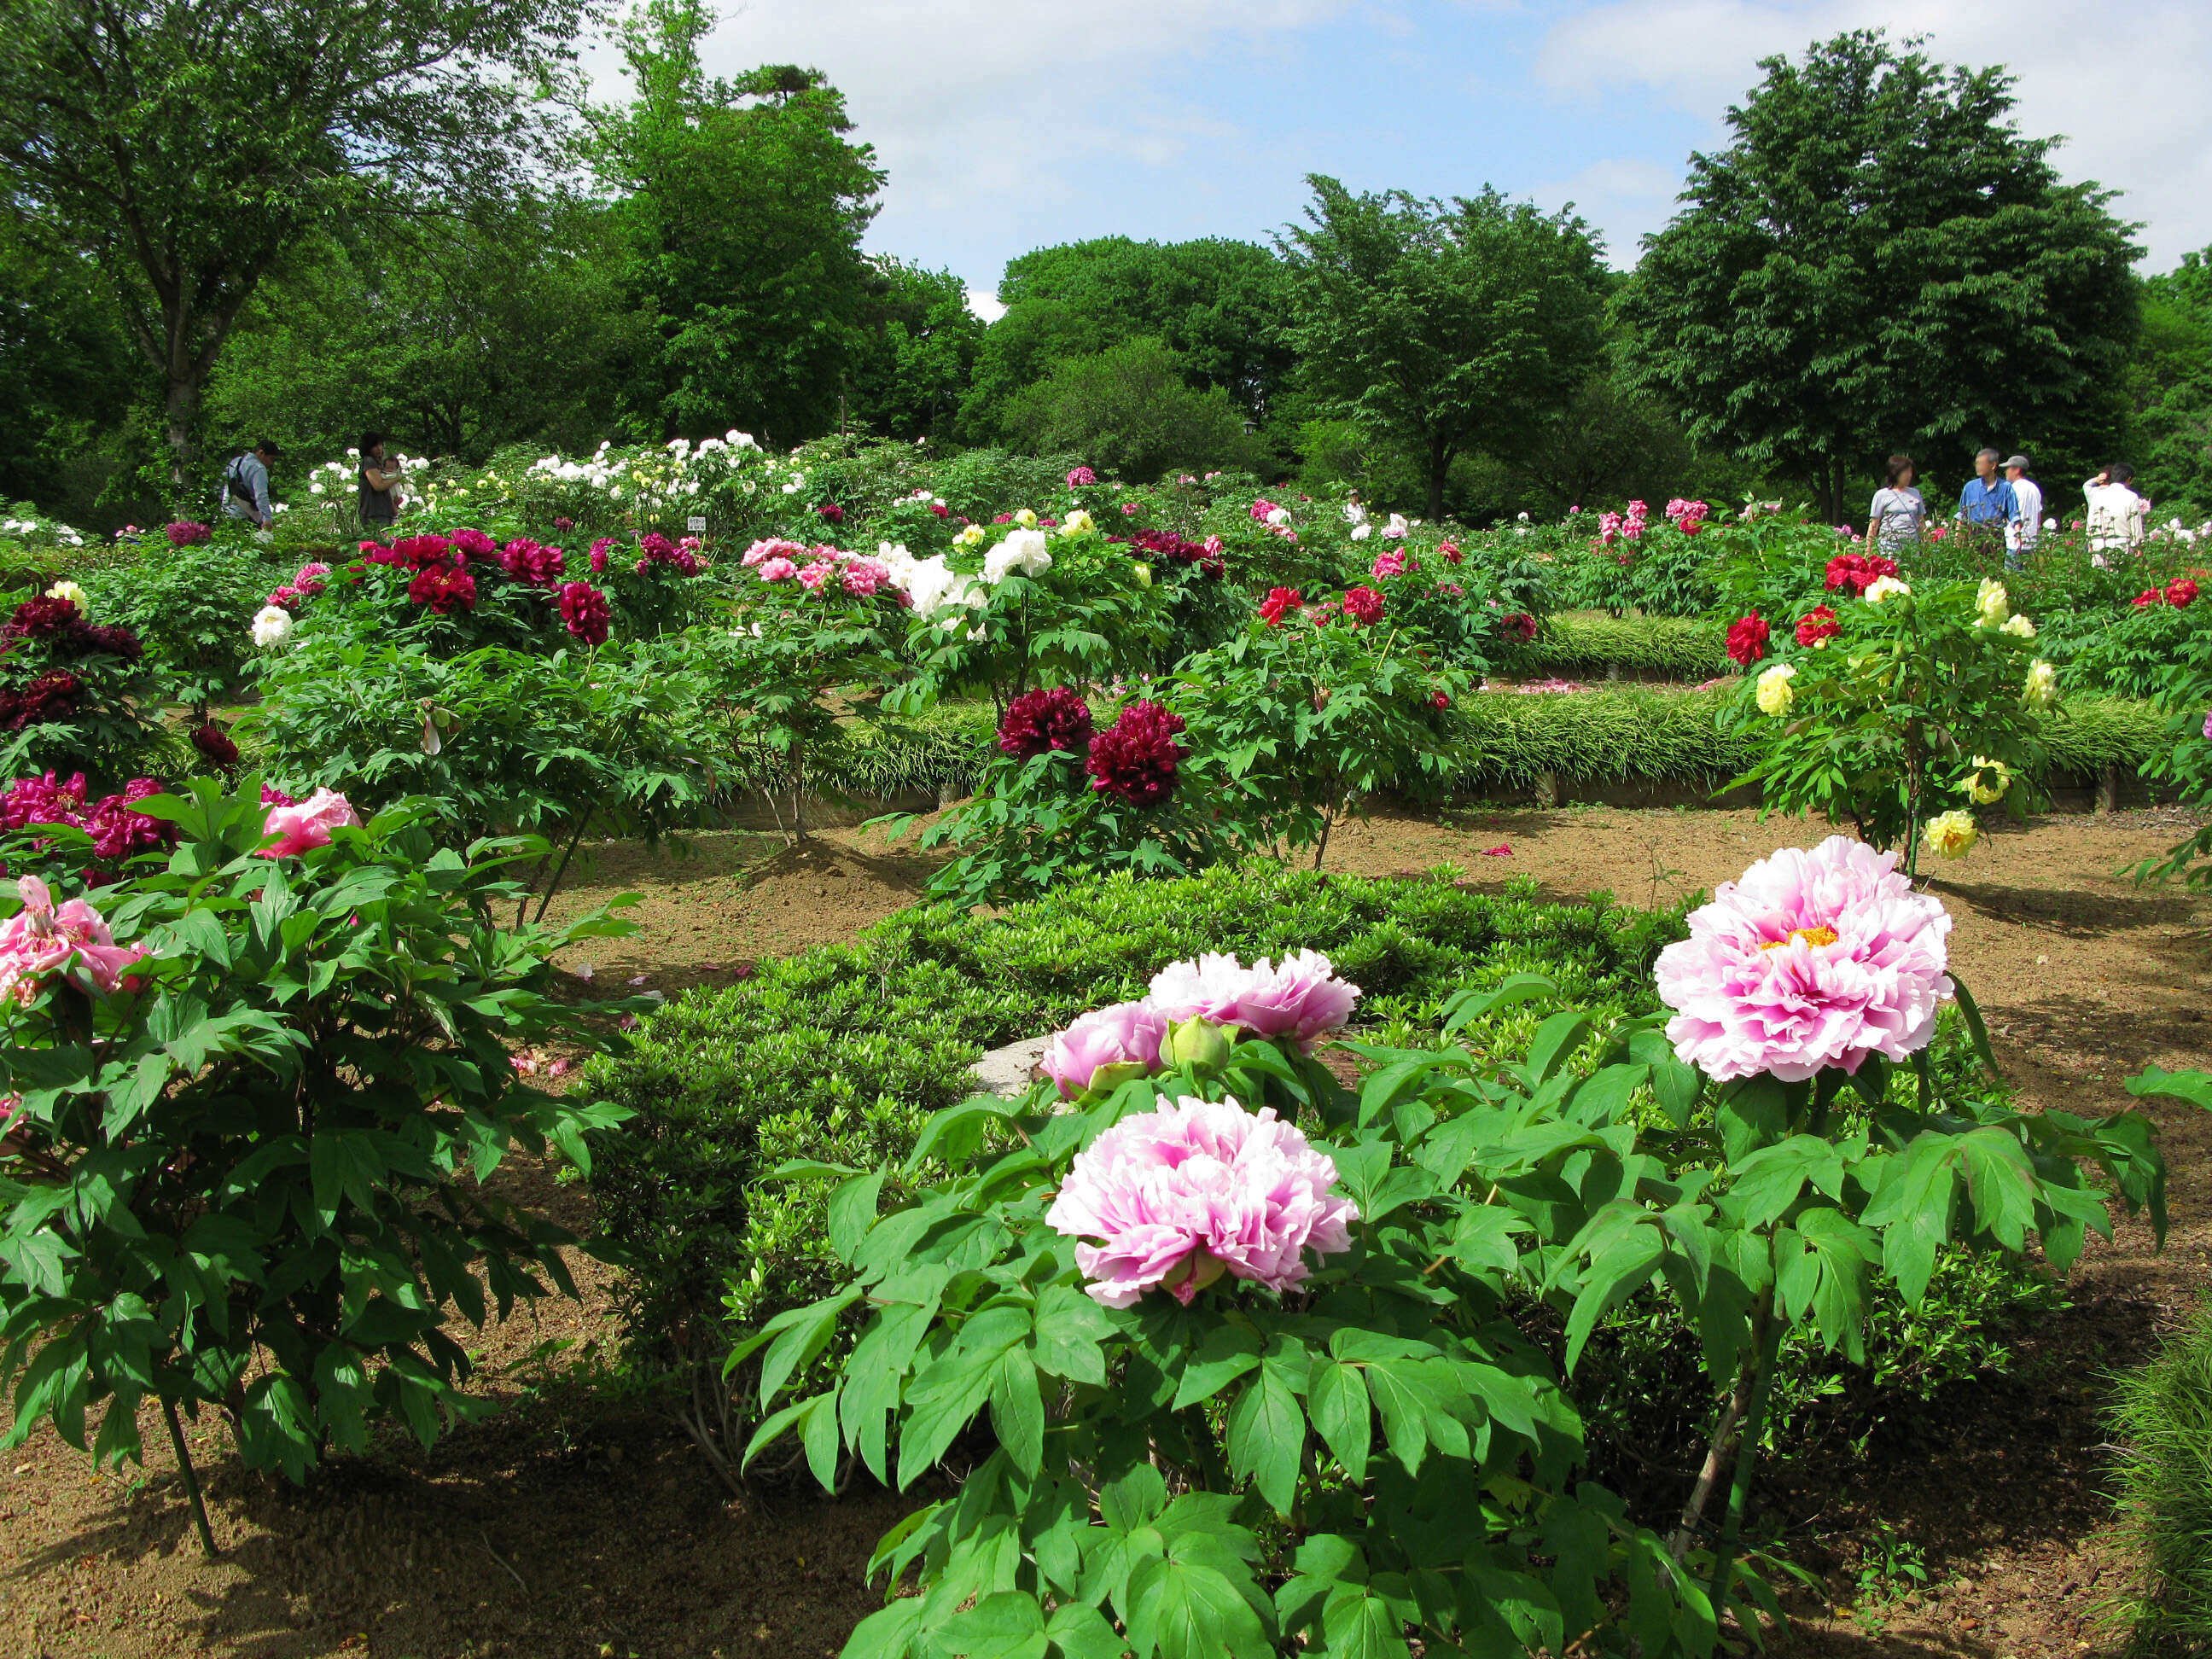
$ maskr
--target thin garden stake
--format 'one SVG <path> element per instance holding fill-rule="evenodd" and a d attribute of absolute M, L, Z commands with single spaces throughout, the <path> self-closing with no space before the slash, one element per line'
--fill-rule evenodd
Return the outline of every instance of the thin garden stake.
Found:
<path fill-rule="evenodd" d="M 206 1559 L 212 1560 L 220 1557 L 206 1514 L 202 1491 L 181 1427 L 173 1401 L 164 1396 L 161 1404 L 191 1509 Z"/>

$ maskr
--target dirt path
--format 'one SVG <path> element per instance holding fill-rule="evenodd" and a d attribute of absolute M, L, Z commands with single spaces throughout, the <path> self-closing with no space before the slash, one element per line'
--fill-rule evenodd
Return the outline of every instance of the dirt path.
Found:
<path fill-rule="evenodd" d="M 106 1477 L 44 1430 L 0 1465 L 9 1567 L 0 1574 L 0 1652 L 128 1658 L 190 1652 L 269 1659 L 361 1654 L 399 1659 L 664 1659 L 832 1654 L 873 1598 L 859 1580 L 870 1545 L 907 1504 L 859 1495 L 832 1505 L 796 1491 L 734 1503 L 646 1403 L 609 1410 L 586 1385 L 610 1307 L 606 1273 L 584 1263 L 585 1304 L 554 1304 L 486 1338 L 484 1385 L 510 1408 L 423 1454 L 409 1444 L 333 1466 L 307 1493 L 241 1475 L 210 1426 L 195 1436 L 226 1559 L 203 1564 L 153 1414 L 146 1469 Z M 1855 1553 L 1877 1517 L 1923 1551 L 1937 1589 L 1914 1600 L 1810 1619 L 1790 1639 L 1798 1651 L 2017 1659 L 2117 1650 L 2088 1612 L 2122 1568 L 2104 1544 L 2102 1376 L 2138 1358 L 2206 1286 L 2212 1237 L 2212 1121 L 2157 1110 L 2175 1172 L 2169 1249 L 2155 1256 L 2140 1224 L 2093 1249 L 2072 1280 L 2073 1309 L 2021 1340 L 2011 1374 L 1965 1389 L 1879 1437 L 1846 1506 L 1826 1509 L 1793 1541 L 1834 1573 L 1833 1604 L 1851 1605 Z M 2212 899 L 2134 887 L 2112 872 L 2180 838 L 2175 814 L 2126 813 L 2108 819 L 2058 818 L 1994 835 L 1936 884 L 1956 919 L 1953 957 L 1989 1013 L 2001 1058 L 2035 1104 L 2101 1112 L 2126 1103 L 2118 1082 L 2146 1064 L 2212 1064 Z M 665 992 L 726 981 L 757 958 L 836 939 L 913 900 L 933 861 L 845 830 L 794 852 L 758 836 L 696 836 L 686 852 L 607 845 L 556 912 L 570 916 L 624 890 L 641 892 L 639 935 L 571 954 L 599 983 L 636 977 Z M 1330 851 L 1329 867 L 1381 875 L 1450 862 L 1486 887 L 1524 876 L 1559 897 L 1606 887 L 1630 903 L 1664 902 L 1729 878 L 1773 846 L 1811 840 L 1811 828 L 1731 813 L 1589 809 L 1389 817 L 1347 828 Z M 578 1220 L 578 1196 L 526 1171 L 525 1196 Z"/>

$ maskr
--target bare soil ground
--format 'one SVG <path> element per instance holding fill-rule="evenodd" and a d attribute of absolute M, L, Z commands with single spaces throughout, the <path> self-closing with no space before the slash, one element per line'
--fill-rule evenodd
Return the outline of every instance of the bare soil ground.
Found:
<path fill-rule="evenodd" d="M 157 1413 L 145 1413 L 145 1469 L 102 1475 L 45 1429 L 0 1463 L 0 1653 L 128 1658 L 190 1652 L 265 1659 L 368 1654 L 381 1659 L 670 1659 L 832 1654 L 876 1598 L 860 1582 L 868 1548 L 908 1502 L 860 1491 L 834 1504 L 793 1487 L 732 1500 L 647 1402 L 611 1402 L 590 1382 L 611 1320 L 610 1275 L 580 1259 L 582 1304 L 552 1303 L 482 1337 L 481 1391 L 506 1407 L 426 1453 L 395 1439 L 372 1458 L 337 1460 L 305 1492 L 240 1473 L 211 1422 L 191 1431 L 224 1558 L 202 1561 Z M 2173 1168 L 2172 1234 L 2161 1255 L 2139 1223 L 2092 1250 L 2070 1282 L 2071 1309 L 2019 1336 L 2010 1372 L 1966 1386 L 1877 1435 L 1863 1466 L 1814 1493 L 1773 1493 L 1798 1558 L 1829 1577 L 1828 1595 L 1807 1599 L 1784 1650 L 1856 1659 L 1937 1654 L 1984 1659 L 2116 1652 L 2117 1636 L 2094 1616 L 2127 1569 L 2112 1532 L 2103 1379 L 2146 1353 L 2206 1290 L 2212 1243 L 2212 1121 L 2154 1106 Z M 1995 835 L 1935 883 L 1954 916 L 1954 960 L 1988 1012 L 2000 1058 L 2033 1104 L 2104 1111 L 2127 1103 L 2120 1081 L 2147 1065 L 2212 1064 L 2212 900 L 2169 889 L 2137 889 L 2115 872 L 2182 837 L 2188 821 L 2171 811 L 2049 819 Z M 835 939 L 914 900 L 933 861 L 852 831 L 830 831 L 797 850 L 757 835 L 696 836 L 684 851 L 606 844 L 556 911 L 569 916 L 625 890 L 641 893 L 639 935 L 572 953 L 568 967 L 667 992 L 726 981 L 760 958 Z M 1559 897 L 1606 888 L 1627 902 L 1666 902 L 1729 878 L 1772 847 L 1814 839 L 1814 827 L 1730 812 L 1583 809 L 1386 817 L 1340 833 L 1328 866 L 1382 875 L 1452 863 L 1482 887 L 1525 874 Z M 1856 1568 L 1878 1524 L 1892 1526 L 1925 1554 L 1931 1587 L 1903 1601 L 1862 1597 Z M 520 1194 L 574 1226 L 587 1219 L 580 1195 L 527 1169 L 513 1176 Z"/>

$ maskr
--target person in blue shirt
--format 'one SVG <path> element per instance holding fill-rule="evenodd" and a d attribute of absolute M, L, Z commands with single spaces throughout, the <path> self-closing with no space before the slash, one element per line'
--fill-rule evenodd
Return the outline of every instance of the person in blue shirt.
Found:
<path fill-rule="evenodd" d="M 2017 503 L 2011 486 L 1999 472 L 1999 452 L 1993 448 L 1983 448 L 1975 459 L 1976 476 L 1966 483 L 1960 500 L 1959 520 L 1967 527 L 2002 534 L 2007 524 L 2017 516 Z"/>
<path fill-rule="evenodd" d="M 274 515 L 270 499 L 269 467 L 280 457 L 277 445 L 264 438 L 251 451 L 234 459 L 225 471 L 222 494 L 222 511 L 228 516 L 245 519 L 264 531 L 269 530 Z"/>

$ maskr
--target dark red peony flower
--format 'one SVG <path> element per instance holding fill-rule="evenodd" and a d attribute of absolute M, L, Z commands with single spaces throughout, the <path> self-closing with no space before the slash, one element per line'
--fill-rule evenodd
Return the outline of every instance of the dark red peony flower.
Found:
<path fill-rule="evenodd" d="M 131 810 L 131 804 L 148 796 L 164 793 L 165 786 L 156 779 L 141 778 L 131 781 L 121 793 L 106 797 L 94 806 L 85 820 L 84 828 L 93 836 L 94 855 L 104 860 L 120 860 L 138 854 L 174 847 L 179 837 L 179 826 Z"/>
<path fill-rule="evenodd" d="M 558 533 L 565 533 L 575 527 L 573 519 L 562 516 L 556 518 L 553 521 L 553 526 Z"/>
<path fill-rule="evenodd" d="M 933 514 L 942 520 L 949 517 L 949 509 L 944 502 L 933 501 L 930 505 L 929 509 Z"/>
<path fill-rule="evenodd" d="M 820 516 L 832 525 L 842 525 L 846 515 L 842 506 L 831 502 L 823 504 L 817 509 Z"/>
<path fill-rule="evenodd" d="M 1524 612 L 1507 613 L 1499 619 L 1499 630 L 1501 634 L 1515 638 L 1525 643 L 1534 637 L 1538 630 L 1537 620 L 1530 614 Z"/>
<path fill-rule="evenodd" d="M 433 566 L 421 569 L 410 581 L 407 596 L 414 604 L 425 605 L 440 615 L 448 614 L 457 606 L 465 611 L 473 611 L 477 598 L 477 586 L 473 574 L 463 568 Z"/>
<path fill-rule="evenodd" d="M 636 574 L 646 574 L 653 567 L 664 565 L 687 577 L 696 575 L 702 567 L 696 555 L 689 545 L 678 545 L 659 532 L 648 532 L 640 538 L 641 557 L 635 566 Z"/>
<path fill-rule="evenodd" d="M 611 607 L 605 595 L 586 581 L 569 581 L 560 588 L 560 607 L 564 626 L 570 634 L 589 646 L 596 647 L 605 643 L 609 635 Z"/>
<path fill-rule="evenodd" d="M 190 732 L 190 740 L 197 751 L 217 769 L 228 770 L 237 764 L 240 756 L 237 745 L 218 725 L 210 720 Z"/>
<path fill-rule="evenodd" d="M 64 644 L 70 655 L 109 654 L 126 661 L 137 661 L 143 656 L 143 646 L 133 629 L 120 625 L 87 625 L 79 629 Z"/>
<path fill-rule="evenodd" d="M 1159 527 L 1136 530 L 1127 539 L 1127 544 L 1152 557 L 1196 567 L 1218 578 L 1223 574 L 1225 562 L 1218 541 L 1195 542 Z"/>
<path fill-rule="evenodd" d="M 2132 605 L 2136 608 L 2145 608 L 2156 604 L 2164 603 L 2166 597 L 2162 590 L 2154 587 L 2139 593 L 2132 602 Z"/>
<path fill-rule="evenodd" d="M 498 544 L 487 532 L 475 527 L 465 527 L 455 531 L 451 538 L 451 547 L 464 561 L 468 558 L 491 558 L 498 552 Z"/>
<path fill-rule="evenodd" d="M 1463 556 L 1461 550 L 1455 543 L 1445 541 L 1440 544 L 1437 550 L 1439 557 L 1446 563 L 1456 565 L 1462 562 Z"/>
<path fill-rule="evenodd" d="M 1141 807 L 1157 804 L 1172 792 L 1183 750 L 1175 738 L 1185 728 L 1182 719 L 1156 702 L 1140 699 L 1125 706 L 1113 728 L 1091 738 L 1086 767 L 1095 791 L 1111 793 Z"/>
<path fill-rule="evenodd" d="M 1450 700 L 1447 693 L 1439 688 L 1432 691 L 1429 700 L 1432 707 L 1439 710 L 1449 708 Z"/>
<path fill-rule="evenodd" d="M 1085 702 L 1073 690 L 1063 687 L 1028 691 L 1012 700 L 999 728 L 998 746 L 1003 754 L 1025 759 L 1044 751 L 1079 752 L 1088 745 L 1094 733 L 1093 717 Z"/>
<path fill-rule="evenodd" d="M 83 619 L 74 601 L 38 595 L 18 605 L 10 620 L 0 628 L 0 635 L 13 640 L 51 640 L 73 634 L 82 625 Z"/>
<path fill-rule="evenodd" d="M 211 538 L 211 528 L 204 524 L 190 521 L 174 521 L 167 526 L 167 535 L 172 545 L 179 548 L 207 543 Z"/>
<path fill-rule="evenodd" d="M 2165 590 L 2167 604 L 2178 607 L 2188 606 L 2198 596 L 2199 589 L 2197 583 L 2189 576 L 2181 576 L 2174 579 Z"/>
<path fill-rule="evenodd" d="M 78 713 L 83 683 L 73 673 L 63 669 L 52 669 L 35 678 L 16 696 L 9 728 L 19 732 L 33 725 L 68 720 Z"/>
<path fill-rule="evenodd" d="M 396 539 L 392 544 L 386 557 L 380 560 L 375 553 L 369 554 L 373 562 L 394 563 L 418 572 L 458 565 L 465 561 L 453 553 L 453 544 L 442 535 L 424 535 Z M 473 603 L 473 583 L 471 579 L 471 599 Z"/>
<path fill-rule="evenodd" d="M 1342 599 L 1345 615 L 1356 625 L 1370 625 L 1380 621 L 1384 613 L 1383 596 L 1376 589 L 1362 585 L 1348 589 Z"/>
<path fill-rule="evenodd" d="M 1727 654 L 1741 665 L 1747 667 L 1765 658 L 1771 633 L 1769 624 L 1754 611 L 1731 624 L 1727 634 Z"/>
<path fill-rule="evenodd" d="M 1824 605 L 1815 608 L 1799 620 L 1796 626 L 1796 637 L 1800 646 L 1809 648 L 1824 640 L 1840 634 L 1840 625 L 1833 609 Z"/>
<path fill-rule="evenodd" d="M 1301 604 L 1301 593 L 1299 589 L 1278 586 L 1273 587 L 1259 608 L 1259 617 L 1270 626 L 1279 625 L 1285 615 L 1297 611 Z"/>
<path fill-rule="evenodd" d="M 562 550 L 520 538 L 510 541 L 498 551 L 497 561 L 501 568 L 514 579 L 532 586 L 557 587 L 564 573 L 565 556 Z"/>

